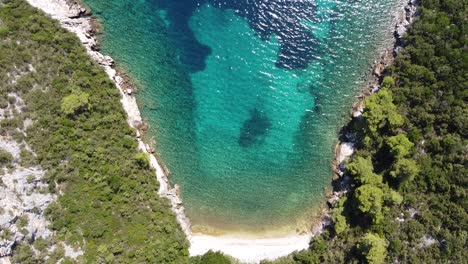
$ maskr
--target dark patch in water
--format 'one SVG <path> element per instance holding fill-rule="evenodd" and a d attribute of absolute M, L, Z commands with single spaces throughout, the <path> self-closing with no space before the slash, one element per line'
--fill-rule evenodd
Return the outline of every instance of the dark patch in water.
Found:
<path fill-rule="evenodd" d="M 168 33 L 171 40 L 178 48 L 179 58 L 182 66 L 190 73 L 204 70 L 206 66 L 206 58 L 212 53 L 211 48 L 197 41 L 193 32 L 189 26 L 189 20 L 192 15 L 199 6 L 199 2 L 205 2 L 204 0 L 200 1 L 188 0 L 156 0 L 155 3 L 159 8 L 167 11 L 167 18 L 169 21 Z"/>
<path fill-rule="evenodd" d="M 263 140 L 266 134 L 271 127 L 271 123 L 267 116 L 256 108 L 254 108 L 250 113 L 250 118 L 245 121 L 240 131 L 239 141 L 239 145 L 243 147 L 247 147 L 251 146 L 256 143 L 261 143 Z"/>
<path fill-rule="evenodd" d="M 297 1 L 293 0 L 233 0 L 229 1 L 223 0 L 152 0 L 161 8 L 167 10 L 168 18 L 170 23 L 169 31 L 175 44 L 180 48 L 180 59 L 182 63 L 188 67 L 189 72 L 203 71 L 206 65 L 204 60 L 211 52 L 210 48 L 198 42 L 190 28 L 188 21 L 197 8 L 207 3 L 222 9 L 230 9 L 247 20 L 251 28 L 261 39 L 266 40 L 273 36 L 277 38 L 281 45 L 276 64 L 277 67 L 290 69 L 303 69 L 307 67 L 313 59 L 317 51 L 317 42 L 312 33 L 307 27 L 302 24 L 305 21 L 315 22 L 314 17 L 316 6 L 312 0 Z"/>

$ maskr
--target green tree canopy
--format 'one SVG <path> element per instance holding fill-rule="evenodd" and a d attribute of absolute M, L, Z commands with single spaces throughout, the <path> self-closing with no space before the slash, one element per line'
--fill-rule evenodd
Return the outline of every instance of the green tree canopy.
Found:
<path fill-rule="evenodd" d="M 71 94 L 63 98 L 61 106 L 61 110 L 66 114 L 68 115 L 75 114 L 76 112 L 85 110 L 88 108 L 89 98 L 89 94 L 86 93 L 79 90 L 74 90 Z"/>
<path fill-rule="evenodd" d="M 383 190 L 378 187 L 368 184 L 363 185 L 356 189 L 356 196 L 358 203 L 358 207 L 361 212 L 371 215 L 375 223 L 380 222 L 382 215 L 381 211 L 383 202 L 383 194 L 384 196 Z"/>
<path fill-rule="evenodd" d="M 230 259 L 226 256 L 220 252 L 214 252 L 210 250 L 206 253 L 200 257 L 195 257 L 191 259 L 190 263 L 197 264 L 230 264 L 232 263 Z"/>
<path fill-rule="evenodd" d="M 13 160 L 13 156 L 8 152 L 1 149 L 0 150 L 0 167 L 2 167 L 10 164 Z"/>
<path fill-rule="evenodd" d="M 393 101 L 392 92 L 384 88 L 380 90 L 380 91 L 365 99 L 364 103 L 365 107 L 363 115 L 367 123 L 367 127 L 370 132 L 375 135 L 377 132 L 387 126 L 389 129 L 393 129 L 402 126 L 404 122 L 403 116 L 398 113 L 397 108 Z"/>
<path fill-rule="evenodd" d="M 390 137 L 386 140 L 386 144 L 390 147 L 390 153 L 396 158 L 403 158 L 409 154 L 411 149 L 414 145 L 404 134 L 400 134 L 395 136 Z"/>
<path fill-rule="evenodd" d="M 384 189 L 384 199 L 388 204 L 399 205 L 403 202 L 403 196 L 399 193 L 396 191 L 388 187 Z"/>
<path fill-rule="evenodd" d="M 367 184 L 371 184 L 376 185 L 382 183 L 382 176 L 378 175 L 373 172 L 374 169 L 370 157 L 366 158 L 359 156 L 352 161 L 352 162 L 347 165 L 347 170 L 354 178 L 360 185 Z"/>
<path fill-rule="evenodd" d="M 385 263 L 384 262 L 387 252 L 387 243 L 385 239 L 376 234 L 371 233 L 367 233 L 359 244 L 358 247 L 363 255 L 366 259 L 368 263 L 375 264 Z"/>
<path fill-rule="evenodd" d="M 408 181 L 412 181 L 417 174 L 418 174 L 420 170 L 415 160 L 409 159 L 398 159 L 396 163 L 394 164 L 393 169 L 390 173 L 390 174 L 393 178 L 397 179 L 400 184 Z"/>
<path fill-rule="evenodd" d="M 341 214 L 334 212 L 333 217 L 334 228 L 337 235 L 343 232 L 347 229 L 348 225 L 345 217 Z"/>
<path fill-rule="evenodd" d="M 390 76 L 386 76 L 383 80 L 381 86 L 383 88 L 394 88 L 396 84 L 394 79 Z"/>

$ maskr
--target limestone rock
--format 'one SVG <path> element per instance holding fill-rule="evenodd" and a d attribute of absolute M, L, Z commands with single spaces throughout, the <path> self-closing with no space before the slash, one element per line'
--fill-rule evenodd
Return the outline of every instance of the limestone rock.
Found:
<path fill-rule="evenodd" d="M 68 17 L 72 19 L 78 18 L 84 16 L 86 13 L 87 15 L 87 10 L 85 8 L 81 7 L 78 5 L 74 5 L 70 6 Z"/>
<path fill-rule="evenodd" d="M 396 38 L 400 40 L 403 39 L 405 32 L 406 34 L 407 29 L 405 25 L 401 24 L 397 25 L 397 26 L 395 30 L 395 34 Z"/>
<path fill-rule="evenodd" d="M 1 242 L 0 240 L 0 257 L 4 257 L 9 256 L 12 254 L 12 248 L 14 247 L 15 243 L 15 241 L 2 240 Z"/>

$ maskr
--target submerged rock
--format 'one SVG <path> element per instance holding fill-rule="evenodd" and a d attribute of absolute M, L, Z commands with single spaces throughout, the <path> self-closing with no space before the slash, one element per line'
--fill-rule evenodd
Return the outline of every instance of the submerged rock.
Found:
<path fill-rule="evenodd" d="M 250 118 L 244 122 L 243 126 L 240 130 L 239 143 L 242 147 L 248 147 L 256 143 L 260 143 L 272 125 L 266 114 L 256 108 L 254 108 L 250 113 Z"/>

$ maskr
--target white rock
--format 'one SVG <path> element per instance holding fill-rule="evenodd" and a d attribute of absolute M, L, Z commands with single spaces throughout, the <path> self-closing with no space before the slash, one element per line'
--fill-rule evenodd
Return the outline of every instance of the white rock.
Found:
<path fill-rule="evenodd" d="M 354 143 L 348 142 L 342 142 L 340 145 L 340 150 L 338 159 L 338 163 L 340 163 L 341 164 L 346 158 L 351 156 L 354 152 Z"/>

